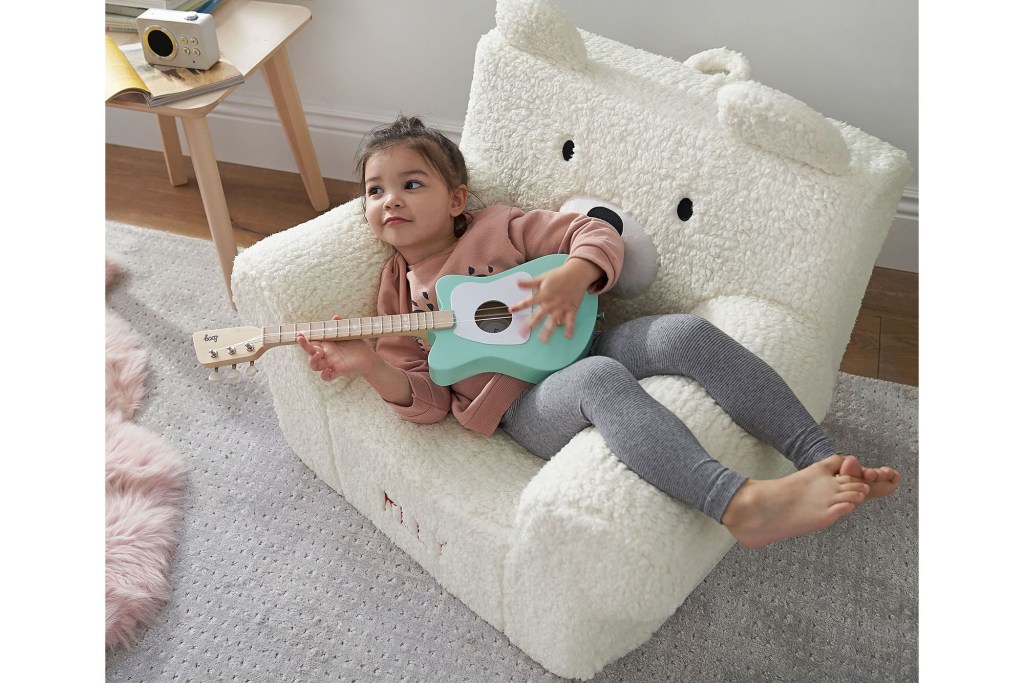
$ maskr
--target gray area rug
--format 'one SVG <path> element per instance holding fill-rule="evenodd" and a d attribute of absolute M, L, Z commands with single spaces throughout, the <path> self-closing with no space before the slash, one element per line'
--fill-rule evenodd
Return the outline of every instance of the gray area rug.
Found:
<path fill-rule="evenodd" d="M 107 251 L 121 256 L 127 274 L 110 288 L 106 303 L 149 341 L 150 390 L 135 420 L 162 435 L 185 457 L 188 480 L 183 529 L 172 569 L 172 599 L 135 645 L 107 653 L 106 676 L 110 683 L 170 681 L 558 681 L 440 586 L 298 460 L 282 437 L 262 375 L 238 384 L 208 382 L 191 349 L 194 330 L 243 324 L 228 306 L 212 242 L 108 223 Z M 755 551 L 736 546 L 646 644 L 606 667 L 594 681 L 915 681 L 918 676 L 918 389 L 840 374 L 836 398 L 824 426 L 844 451 L 858 454 L 866 464 L 891 464 L 903 472 L 902 488 L 892 498 L 867 504 L 826 532 Z"/>

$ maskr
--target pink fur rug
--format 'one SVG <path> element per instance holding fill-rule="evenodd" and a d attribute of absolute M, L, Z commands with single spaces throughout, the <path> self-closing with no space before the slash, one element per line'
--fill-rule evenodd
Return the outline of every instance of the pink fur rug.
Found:
<path fill-rule="evenodd" d="M 106 321 L 106 646 L 117 647 L 132 643 L 153 620 L 170 596 L 169 574 L 181 522 L 185 479 L 182 457 L 158 435 L 130 421 L 144 399 L 148 372 L 143 340 L 126 321 L 108 310 Z M 106 278 L 108 287 L 122 274 L 122 268 L 117 257 L 107 255 Z"/>

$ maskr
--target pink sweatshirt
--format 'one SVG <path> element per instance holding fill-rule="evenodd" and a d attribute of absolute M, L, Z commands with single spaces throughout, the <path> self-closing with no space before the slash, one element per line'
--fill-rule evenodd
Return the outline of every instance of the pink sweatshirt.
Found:
<path fill-rule="evenodd" d="M 474 214 L 469 228 L 452 248 L 411 265 L 397 252 L 389 259 L 382 273 L 378 299 L 378 315 L 385 315 L 437 309 L 434 285 L 441 276 L 453 274 L 486 276 L 504 271 L 544 255 L 562 253 L 592 262 L 605 273 L 590 291 L 599 295 L 615 285 L 623 262 L 624 246 L 620 235 L 606 222 L 583 215 L 538 210 L 527 212 L 508 206 L 492 206 Z M 411 383 L 413 402 L 409 407 L 388 403 L 404 419 L 419 423 L 439 422 L 451 412 L 464 427 L 489 435 L 494 432 L 507 409 L 531 384 L 516 378 L 496 373 L 479 374 L 447 387 L 435 384 L 429 377 L 427 362 L 427 340 L 410 337 L 384 337 L 377 340 L 376 350 L 383 359 L 405 373 Z"/>

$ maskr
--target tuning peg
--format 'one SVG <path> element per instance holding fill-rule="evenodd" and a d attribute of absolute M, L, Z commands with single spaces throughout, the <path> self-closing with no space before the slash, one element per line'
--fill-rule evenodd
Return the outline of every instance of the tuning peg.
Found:
<path fill-rule="evenodd" d="M 236 382 L 240 380 L 241 374 L 236 365 L 232 365 L 231 370 L 229 370 L 226 376 L 227 381 L 232 382 Z"/>
<path fill-rule="evenodd" d="M 250 377 L 254 376 L 257 372 L 257 368 L 255 366 L 254 361 L 250 361 L 249 366 L 245 369 L 244 374 L 246 377 Z"/>
<path fill-rule="evenodd" d="M 215 367 L 209 375 L 207 380 L 214 382 L 219 382 L 223 380 L 224 376 L 219 373 L 219 368 Z"/>

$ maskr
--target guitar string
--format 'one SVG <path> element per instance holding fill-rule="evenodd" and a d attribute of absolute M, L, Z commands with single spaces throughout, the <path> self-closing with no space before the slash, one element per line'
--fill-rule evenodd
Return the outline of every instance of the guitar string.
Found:
<path fill-rule="evenodd" d="M 369 323 L 358 322 L 359 331 L 355 334 L 361 334 L 363 325 L 368 326 L 370 334 L 378 334 L 375 330 L 375 321 L 379 322 L 381 318 L 400 317 L 404 315 L 410 315 L 443 313 L 449 311 L 442 311 L 421 312 L 406 314 L 394 314 L 390 316 L 369 316 L 343 319 L 336 321 L 320 321 L 316 323 L 306 323 L 288 324 L 280 327 L 296 327 L 291 331 L 280 330 L 271 334 L 283 339 L 285 335 L 294 336 L 301 332 L 297 326 L 302 326 L 323 324 L 326 326 L 315 331 L 327 332 L 327 326 L 334 327 L 331 323 L 350 322 L 349 334 L 352 334 L 352 322 L 369 319 Z M 507 312 L 503 315 L 475 315 L 471 320 L 476 323 L 483 322 L 514 320 L 514 315 L 509 313 L 507 306 L 494 307 L 477 309 L 477 313 Z M 313 333 L 314 331 L 311 326 L 307 333 Z M 387 332 L 380 332 L 381 336 L 386 336 Z M 340 331 L 336 327 L 335 332 Z"/>

